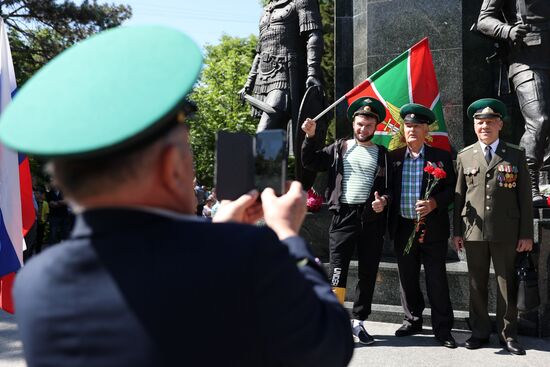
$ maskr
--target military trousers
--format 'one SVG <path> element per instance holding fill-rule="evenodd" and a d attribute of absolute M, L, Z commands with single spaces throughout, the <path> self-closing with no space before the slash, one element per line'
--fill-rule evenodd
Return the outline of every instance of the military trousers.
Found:
<path fill-rule="evenodd" d="M 349 265 L 355 250 L 357 250 L 358 264 L 358 282 L 355 289 L 355 296 L 352 314 L 354 319 L 365 320 L 371 312 L 371 307 L 376 280 L 383 244 L 383 238 L 385 226 L 383 219 L 370 222 L 366 222 L 363 217 L 364 205 L 350 205 L 342 204 L 338 212 L 334 214 L 329 231 L 330 263 L 330 278 L 333 287 L 346 288 Z"/>
<path fill-rule="evenodd" d="M 469 277 L 470 297 L 470 326 L 472 330 L 472 336 L 479 338 L 488 338 L 491 331 L 491 325 L 488 313 L 488 285 L 491 259 L 494 268 L 497 286 L 497 308 L 496 312 L 497 332 L 501 340 L 517 337 L 517 285 L 515 271 L 515 262 L 517 241 L 503 242 L 481 241 L 466 241 L 465 245 Z"/>
<path fill-rule="evenodd" d="M 450 333 L 454 322 L 454 315 L 450 299 L 448 282 L 445 263 L 448 244 L 446 240 L 421 243 L 415 242 L 408 254 L 404 255 L 403 252 L 414 226 L 414 221 L 399 216 L 397 230 L 394 242 L 394 247 L 398 265 L 400 284 L 400 296 L 405 316 L 404 323 L 416 327 L 421 326 L 423 321 L 422 316 L 425 306 L 424 297 L 420 287 L 420 277 L 421 263 L 424 267 L 427 297 L 430 304 L 432 325 L 435 336 L 445 340 Z"/>

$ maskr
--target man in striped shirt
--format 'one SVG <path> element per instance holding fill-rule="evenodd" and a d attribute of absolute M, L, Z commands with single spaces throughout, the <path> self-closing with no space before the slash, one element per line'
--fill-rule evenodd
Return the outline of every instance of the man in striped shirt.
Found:
<path fill-rule="evenodd" d="M 302 160 L 304 167 L 314 171 L 328 171 L 328 185 L 326 194 L 333 217 L 329 232 L 330 262 L 330 274 L 333 290 L 343 304 L 345 298 L 347 274 L 351 258 L 356 248 L 359 262 L 358 279 L 352 315 L 353 334 L 356 340 L 363 344 L 371 344 L 375 341 L 367 332 L 363 325 L 371 311 L 371 305 L 386 226 L 386 207 L 391 200 L 387 191 L 389 186 L 387 171 L 388 153 L 385 147 L 376 145 L 371 142 L 377 124 L 385 119 L 386 111 L 381 102 L 373 98 L 361 98 L 351 104 L 348 110 L 348 118 L 353 124 L 353 138 L 340 140 L 320 150 L 316 150 L 315 138 L 316 122 L 308 118 L 301 127 L 307 135 L 302 147 Z"/>

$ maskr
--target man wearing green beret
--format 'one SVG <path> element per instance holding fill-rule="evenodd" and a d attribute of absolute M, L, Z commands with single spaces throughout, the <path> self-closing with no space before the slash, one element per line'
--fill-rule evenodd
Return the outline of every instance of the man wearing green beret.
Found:
<path fill-rule="evenodd" d="M 454 319 L 449 293 L 445 262 L 450 232 L 449 226 L 448 206 L 452 203 L 456 178 L 450 153 L 441 149 L 428 146 L 425 142 L 429 135 L 429 125 L 435 121 L 435 113 L 421 104 L 411 103 L 401 107 L 400 115 L 403 120 L 403 133 L 406 143 L 405 147 L 390 152 L 393 182 L 392 202 L 389 213 L 390 220 L 389 230 L 390 236 L 393 240 L 399 271 L 401 300 L 405 316 L 402 326 L 394 333 L 398 337 L 416 334 L 422 332 L 423 312 L 425 308 L 424 297 L 420 288 L 420 267 L 424 265 L 427 295 L 430 302 L 432 327 L 435 337 L 440 344 L 449 348 L 456 348 L 456 342 L 451 333 Z M 435 178 L 426 172 L 426 168 L 439 169 L 445 172 L 445 177 L 440 179 L 425 199 L 429 183 Z M 418 224 L 419 231 L 413 241 L 409 252 L 405 253 L 411 234 Z"/>
<path fill-rule="evenodd" d="M 333 289 L 342 304 L 345 298 L 348 269 L 353 253 L 357 248 L 359 270 L 352 316 L 353 333 L 356 340 L 363 344 L 373 344 L 375 339 L 365 330 L 363 323 L 371 312 L 371 306 L 386 226 L 386 206 L 390 203 L 388 169 L 387 171 L 388 153 L 385 147 L 376 145 L 371 142 L 378 123 L 384 120 L 386 113 L 384 105 L 376 99 L 369 97 L 356 100 L 348 108 L 348 118 L 353 123 L 353 139 L 340 139 L 319 151 L 315 142 L 316 122 L 308 118 L 301 126 L 307 137 L 302 146 L 302 160 L 305 168 L 315 171 L 328 171 L 328 183 L 326 195 L 333 218 L 329 229 L 330 275 Z"/>
<path fill-rule="evenodd" d="M 195 83 L 203 61 L 198 47 L 182 32 L 162 27 L 121 27 L 95 35 L 60 54 L 26 83 L 0 119 L 0 141 L 13 149 L 51 159 L 50 170 L 78 215 L 70 239 L 34 257 L 17 275 L 14 290 L 17 320 L 28 366 L 250 366 L 345 366 L 350 361 L 353 346 L 348 316 L 332 292 L 319 263 L 297 233 L 305 215 L 305 197 L 300 183 L 294 181 L 286 194 L 277 198 L 271 188 L 263 191 L 261 204 L 255 191 L 221 207 L 212 223 L 194 217 L 197 202 L 193 190 L 193 164 L 187 121 L 195 108 L 185 99 Z M 251 226 L 263 214 L 267 227 Z"/>
<path fill-rule="evenodd" d="M 488 282 L 490 261 L 492 261 L 497 281 L 497 331 L 500 342 L 511 354 L 524 355 L 526 350 L 517 342 L 517 289 L 514 264 L 516 252 L 531 251 L 533 243 L 533 219 L 530 183 L 524 150 L 517 146 L 499 140 L 499 133 L 503 126 L 503 119 L 506 115 L 506 107 L 500 100 L 486 98 L 473 102 L 467 110 L 468 117 L 473 120 L 478 141 L 459 152 L 457 159 L 458 178 L 455 193 L 454 218 L 454 243 L 457 251 L 466 250 L 470 284 L 470 324 L 472 334 L 465 344 L 467 349 L 477 349 L 488 343 L 491 330 L 491 324 L 488 312 Z"/>

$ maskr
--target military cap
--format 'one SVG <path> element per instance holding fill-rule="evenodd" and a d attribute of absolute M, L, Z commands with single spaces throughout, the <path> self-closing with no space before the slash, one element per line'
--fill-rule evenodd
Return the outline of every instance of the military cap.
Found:
<path fill-rule="evenodd" d="M 430 124 L 434 122 L 436 118 L 432 110 L 422 105 L 414 103 L 410 103 L 402 106 L 400 110 L 400 115 L 402 119 L 406 122 L 421 123 Z"/>
<path fill-rule="evenodd" d="M 499 100 L 491 98 L 484 98 L 478 100 L 474 102 L 469 106 L 467 110 L 467 114 L 470 119 L 477 118 L 504 118 L 507 113 L 505 104 Z"/>
<path fill-rule="evenodd" d="M 158 26 L 136 26 L 117 28 L 99 33 L 71 47 L 56 57 L 36 73 L 19 91 L 0 118 L 0 140 L 7 146 L 18 151 L 46 157 L 91 157 L 144 144 L 176 124 L 183 121 L 189 111 L 185 98 L 195 83 L 202 66 L 202 56 L 199 48 L 188 36 L 177 30 Z"/>
<path fill-rule="evenodd" d="M 370 97 L 364 97 L 358 99 L 352 103 L 349 107 L 347 111 L 347 116 L 350 121 L 353 121 L 353 118 L 358 115 L 372 116 L 377 118 L 378 122 L 383 121 L 386 116 L 386 109 L 384 105 L 378 100 L 374 98 Z"/>

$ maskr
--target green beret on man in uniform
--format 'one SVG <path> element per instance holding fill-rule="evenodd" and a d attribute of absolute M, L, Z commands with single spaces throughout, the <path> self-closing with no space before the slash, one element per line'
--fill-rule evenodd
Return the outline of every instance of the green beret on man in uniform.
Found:
<path fill-rule="evenodd" d="M 467 114 L 468 118 L 473 120 L 475 118 L 479 119 L 490 118 L 502 118 L 506 117 L 507 111 L 505 104 L 499 100 L 492 98 L 484 98 L 478 100 L 474 102 L 469 106 L 467 110 Z"/>
<path fill-rule="evenodd" d="M 347 111 L 347 116 L 349 121 L 353 122 L 354 117 L 358 115 L 371 116 L 376 118 L 378 122 L 384 121 L 386 114 L 386 109 L 384 105 L 378 100 L 374 98 L 370 97 L 364 97 L 358 99 L 352 103 L 349 107 Z"/>

